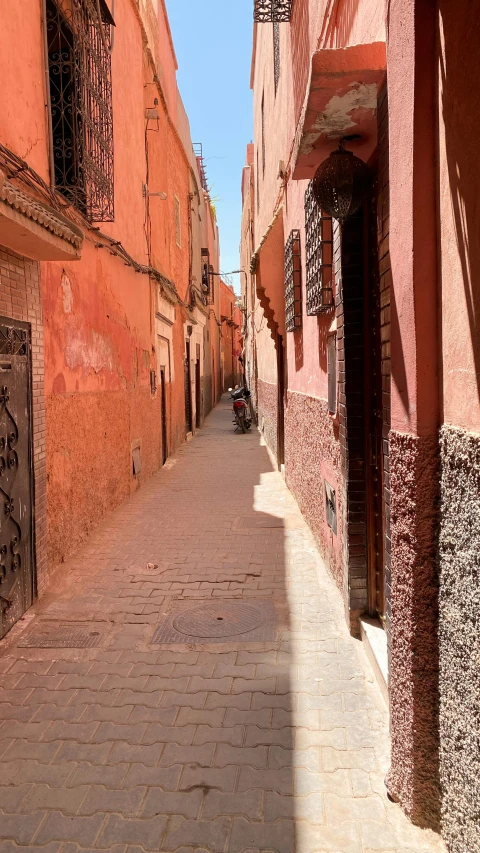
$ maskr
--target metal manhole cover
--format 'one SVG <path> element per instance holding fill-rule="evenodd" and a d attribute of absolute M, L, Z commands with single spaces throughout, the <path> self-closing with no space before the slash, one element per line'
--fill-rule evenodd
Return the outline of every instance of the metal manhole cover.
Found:
<path fill-rule="evenodd" d="M 190 637 L 209 638 L 228 637 L 246 633 L 259 627 L 265 619 L 262 613 L 254 607 L 239 602 L 238 604 L 232 603 L 224 603 L 205 605 L 187 611 L 176 617 L 173 621 L 173 626 L 176 631 Z"/>
<path fill-rule="evenodd" d="M 98 646 L 103 638 L 102 632 L 91 626 L 80 626 L 77 624 L 71 624 L 52 627 L 43 625 L 33 628 L 18 644 L 19 647 L 28 648 L 62 648 L 66 649 L 70 648 L 74 649 L 79 648 L 93 648 Z"/>
<path fill-rule="evenodd" d="M 256 599 L 254 605 L 247 604 L 238 599 L 214 602 L 210 599 L 201 603 L 180 604 L 171 612 L 165 613 L 158 624 L 150 641 L 152 645 L 182 644 L 251 643 L 273 642 L 276 638 L 276 610 L 271 600 Z"/>

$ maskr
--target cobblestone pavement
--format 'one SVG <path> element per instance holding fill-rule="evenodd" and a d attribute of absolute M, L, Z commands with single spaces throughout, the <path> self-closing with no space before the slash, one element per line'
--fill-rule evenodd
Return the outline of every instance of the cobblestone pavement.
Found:
<path fill-rule="evenodd" d="M 166 467 L 102 525 L 51 586 L 56 588 L 33 609 L 0 646 L 0 853 L 40 847 L 47 853 L 75 853 L 88 850 L 234 853 L 268 851 L 279 853 L 438 853 L 443 849 L 437 835 L 414 828 L 387 799 L 383 781 L 388 762 L 387 711 L 358 643 L 349 637 L 338 592 L 328 576 L 295 503 L 272 464 L 258 433 L 234 435 L 228 403 L 222 402 L 197 437 L 168 462 Z M 183 621 L 202 632 L 202 625 L 189 616 L 176 623 L 170 615 L 206 603 L 214 605 L 213 626 L 230 634 L 222 644 L 179 634 Z M 86 623 L 89 648 L 38 648 L 46 642 L 34 634 L 60 625 L 81 632 Z M 176 643 L 157 645 L 151 642 L 158 625 L 164 641 L 177 625 Z M 241 621 L 252 615 L 253 635 L 233 633 L 246 627 Z M 271 632 L 272 605 L 277 613 L 277 634 Z"/>

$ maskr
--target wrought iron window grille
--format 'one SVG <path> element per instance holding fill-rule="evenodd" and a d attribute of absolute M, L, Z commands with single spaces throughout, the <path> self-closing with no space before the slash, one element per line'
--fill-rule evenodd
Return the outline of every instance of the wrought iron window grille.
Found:
<path fill-rule="evenodd" d="M 266 159 L 266 151 L 265 128 L 265 120 L 264 97 L 264 93 L 262 94 L 261 111 L 261 121 L 262 143 L 262 176 L 265 177 Z"/>
<path fill-rule="evenodd" d="M 313 192 L 311 181 L 305 194 L 306 263 L 306 313 L 310 316 L 317 315 L 334 308 L 333 273 L 333 227 L 332 218 L 324 214 L 316 201 Z"/>
<path fill-rule="evenodd" d="M 46 0 L 46 38 L 48 58 L 54 179 L 56 189 L 91 222 L 114 221 L 114 179 L 111 57 L 111 27 L 114 22 L 105 0 L 100 1 L 100 20 L 96 0 Z"/>
<path fill-rule="evenodd" d="M 275 23 L 290 22 L 293 4 L 293 0 L 254 0 L 254 21 L 258 23 Z"/>
<path fill-rule="evenodd" d="M 214 284 L 215 278 L 213 274 L 213 267 L 210 263 L 210 257 L 209 250 L 205 248 L 206 249 L 202 249 L 202 288 L 207 300 L 207 304 L 214 304 L 214 299 L 215 295 L 214 288 Z"/>
<path fill-rule="evenodd" d="M 285 247 L 285 297 L 286 319 L 286 328 L 287 332 L 293 332 L 301 327 L 302 323 L 301 266 L 301 256 L 300 231 L 295 229 L 291 231 Z"/>

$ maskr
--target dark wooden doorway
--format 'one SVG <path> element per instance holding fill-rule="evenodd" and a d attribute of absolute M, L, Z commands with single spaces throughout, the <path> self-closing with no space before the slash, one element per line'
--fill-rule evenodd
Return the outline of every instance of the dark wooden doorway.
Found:
<path fill-rule="evenodd" d="M 200 428 L 201 424 L 201 418 L 202 414 L 201 409 L 201 377 L 200 356 L 197 350 L 197 357 L 195 367 L 195 394 L 196 416 L 196 428 Z"/>
<path fill-rule="evenodd" d="M 161 366 L 160 371 L 161 406 L 161 420 L 162 442 L 162 464 L 165 465 L 168 457 L 167 423 L 166 387 L 165 368 Z"/>
<path fill-rule="evenodd" d="M 0 515 L 1 519 L 0 532 L 0 638 L 4 636 L 25 612 L 32 603 L 34 592 L 34 567 L 32 530 L 33 504 L 32 437 L 30 360 L 30 333 L 28 325 L 0 317 Z"/>
<path fill-rule="evenodd" d="M 188 339 L 186 342 L 185 371 L 185 406 L 186 428 L 186 433 L 192 433 L 192 411 L 191 388 L 191 372 L 190 349 L 190 342 Z"/>
<path fill-rule="evenodd" d="M 284 406 L 285 384 L 285 364 L 283 338 L 281 335 L 277 335 L 277 344 L 276 348 L 277 354 L 277 387 L 278 391 L 277 408 L 277 462 L 279 466 L 284 465 L 285 451 L 284 426 Z"/>
<path fill-rule="evenodd" d="M 369 227 L 366 242 L 368 249 L 368 273 L 365 277 L 366 283 L 365 338 L 366 350 L 365 354 L 366 400 L 365 413 L 367 509 L 368 549 L 368 604 L 369 614 L 383 621 L 385 617 L 384 529 L 383 502 L 385 472 L 383 454 L 382 371 L 380 321 L 380 298 L 376 216 L 378 191 L 378 182 L 374 180 L 366 218 Z"/>
<path fill-rule="evenodd" d="M 216 385 L 215 362 L 215 358 L 214 351 L 212 348 L 212 407 L 215 406 L 217 401 L 216 396 Z"/>
<path fill-rule="evenodd" d="M 389 172 L 388 149 L 388 99 L 386 85 L 379 95 L 378 124 L 378 161 L 365 218 L 367 224 L 365 242 L 368 247 L 365 302 L 366 378 L 366 426 L 368 557 L 368 606 L 370 615 L 378 618 L 385 627 L 387 617 L 389 590 L 389 538 L 388 534 L 389 488 L 388 475 L 389 459 L 390 403 L 390 277 L 391 273 L 389 251 Z"/>

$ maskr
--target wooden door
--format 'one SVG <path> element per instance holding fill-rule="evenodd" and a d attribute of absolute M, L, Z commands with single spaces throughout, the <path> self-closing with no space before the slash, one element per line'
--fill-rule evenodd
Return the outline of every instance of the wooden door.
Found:
<path fill-rule="evenodd" d="M 165 369 L 163 366 L 160 370 L 161 396 L 161 420 L 162 442 L 162 464 L 165 465 L 168 457 L 167 423 L 166 396 L 166 390 Z"/>
<path fill-rule="evenodd" d="M 30 343 L 28 325 L 0 317 L 0 638 L 4 636 L 32 604 L 34 589 L 34 571 L 32 539 L 33 493 L 30 370 Z"/>
<path fill-rule="evenodd" d="M 185 405 L 186 433 L 192 433 L 192 411 L 191 388 L 191 376 L 190 353 L 190 341 L 186 340 L 185 372 L 184 374 L 185 388 Z"/>
<path fill-rule="evenodd" d="M 200 429 L 201 423 L 201 378 L 200 359 L 201 358 L 197 357 L 195 368 L 195 393 L 196 415 L 196 427 Z"/>
<path fill-rule="evenodd" d="M 365 277 L 367 290 L 365 296 L 366 309 L 365 313 L 366 327 L 365 341 L 366 345 L 365 359 L 367 392 L 366 397 L 366 449 L 367 469 L 366 474 L 367 488 L 368 545 L 369 615 L 379 618 L 384 625 L 386 608 L 385 589 L 385 521 L 384 504 L 385 482 L 385 459 L 383 449 L 384 433 L 382 371 L 381 300 L 377 228 L 378 192 L 378 179 L 373 180 L 366 219 L 369 228 L 366 236 L 368 273 Z"/>

